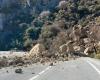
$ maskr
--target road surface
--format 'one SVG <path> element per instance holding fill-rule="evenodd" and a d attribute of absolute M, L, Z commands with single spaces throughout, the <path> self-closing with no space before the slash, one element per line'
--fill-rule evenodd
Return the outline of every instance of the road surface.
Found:
<path fill-rule="evenodd" d="M 9 57 L 13 57 L 17 56 L 21 57 L 25 55 L 26 55 L 27 52 L 18 51 L 20 52 L 14 51 L 0 51 L 0 57 L 4 57 L 2 56 Z"/>
<path fill-rule="evenodd" d="M 64 62 L 60 62 L 56 63 L 54 66 L 43 65 L 39 64 L 35 64 L 26 68 L 23 68 L 23 74 L 18 74 L 14 73 L 14 69 L 12 68 L 1 69 L 0 72 L 0 80 L 100 80 L 100 61 L 95 59 L 87 58 L 78 58 L 80 59 Z M 6 71 L 7 69 L 9 72 L 8 74 Z"/>

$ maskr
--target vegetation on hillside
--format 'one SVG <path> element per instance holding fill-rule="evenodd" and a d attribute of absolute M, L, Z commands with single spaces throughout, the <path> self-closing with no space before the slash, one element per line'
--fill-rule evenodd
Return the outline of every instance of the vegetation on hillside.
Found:
<path fill-rule="evenodd" d="M 21 1 L 22 4 L 12 4 L 5 6 L 1 8 L 0 9 L 1 12 L 7 15 L 11 14 L 10 17 L 5 20 L 4 25 L 4 30 L 0 31 L 0 50 L 14 50 L 12 49 L 22 50 L 27 51 L 25 50 L 30 50 L 32 46 L 38 42 L 43 43 L 47 49 L 47 50 L 52 51 L 54 47 L 55 49 L 62 44 L 66 43 L 67 38 L 68 39 L 66 31 L 75 26 L 79 25 L 83 27 L 89 25 L 89 22 L 93 22 L 95 19 L 96 18 L 100 16 L 100 1 L 98 0 L 67 0 L 59 2 L 59 4 L 55 7 L 52 8 L 52 10 L 50 10 L 39 12 L 40 11 L 34 12 L 32 14 L 32 7 L 34 7 L 35 1 L 36 0 L 31 0 L 31 4 L 33 4 L 30 6 L 26 4 L 24 4 L 26 2 Z M 95 21 L 99 23 L 100 20 Z M 23 7 L 22 3 L 23 4 L 25 5 Z"/>

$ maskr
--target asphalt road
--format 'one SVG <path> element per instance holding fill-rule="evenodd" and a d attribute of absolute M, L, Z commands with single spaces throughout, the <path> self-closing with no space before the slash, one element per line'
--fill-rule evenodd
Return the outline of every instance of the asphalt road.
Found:
<path fill-rule="evenodd" d="M 100 80 L 100 61 L 95 59 L 87 58 L 78 58 L 80 59 L 64 62 L 59 62 L 57 63 L 53 66 L 43 65 L 39 64 L 35 64 L 26 68 L 23 68 L 23 74 L 18 74 L 14 73 L 15 68 L 14 70 L 14 68 L 10 68 L 2 69 L 0 71 L 0 80 Z M 6 71 L 7 69 L 9 72 L 8 74 Z M 33 73 L 35 74 L 32 74 Z"/>
<path fill-rule="evenodd" d="M 26 55 L 24 54 L 28 52 L 24 52 L 20 51 L 19 52 L 15 51 L 0 51 L 0 57 L 4 57 L 2 56 L 8 57 L 12 57 L 17 56 L 22 57 L 24 55 Z"/>

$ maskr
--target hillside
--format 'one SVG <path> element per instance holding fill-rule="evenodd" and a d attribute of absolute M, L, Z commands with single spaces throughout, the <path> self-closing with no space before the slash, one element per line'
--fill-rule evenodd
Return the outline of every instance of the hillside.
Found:
<path fill-rule="evenodd" d="M 0 49 L 1 51 L 6 50 L 18 50 L 29 51 L 35 44 L 40 43 L 44 45 L 48 53 L 59 53 L 62 51 L 59 51 L 60 47 L 61 47 L 70 42 L 75 46 L 75 49 L 83 48 L 75 51 L 85 52 L 84 51 L 84 50 L 91 46 L 94 42 L 95 44 L 99 43 L 100 38 L 99 40 L 100 21 L 100 1 L 98 0 L 9 0 L 2 0 L 4 1 L 0 0 L 0 29 Z M 94 51 L 92 51 L 92 53 L 96 52 L 94 48 Z M 95 33 L 98 29 L 98 34 Z M 97 27 L 97 30 L 96 31 L 93 29 L 96 29 Z M 89 34 L 92 32 L 94 34 Z M 98 48 L 97 45 L 95 47 Z M 93 49 L 94 47 L 94 46 L 92 47 Z M 85 39 L 85 43 L 84 41 Z"/>

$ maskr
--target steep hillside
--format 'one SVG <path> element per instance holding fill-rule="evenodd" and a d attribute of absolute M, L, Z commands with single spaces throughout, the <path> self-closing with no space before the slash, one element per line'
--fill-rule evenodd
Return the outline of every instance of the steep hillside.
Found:
<path fill-rule="evenodd" d="M 43 43 L 48 51 L 53 52 L 53 51 L 52 47 L 56 46 L 55 48 L 59 49 L 58 48 L 58 47 L 67 42 L 66 36 L 68 36 L 65 34 L 70 34 L 70 29 L 72 29 L 72 27 L 79 26 L 83 27 L 87 26 L 89 22 L 93 22 L 94 21 L 96 17 L 100 16 L 100 1 L 98 0 L 9 0 L 0 0 L 0 15 L 4 15 L 2 16 L 0 16 L 0 28 L 2 28 L 0 31 L 0 50 L 10 50 L 14 49 L 21 50 L 30 50 L 32 46 L 36 44 L 37 43 Z M 62 39 L 60 40 L 59 38 L 61 35 Z M 68 33 L 66 33 L 67 31 L 68 29 Z M 69 38 L 68 40 L 70 40 Z M 62 43 L 59 43 L 60 42 Z"/>

